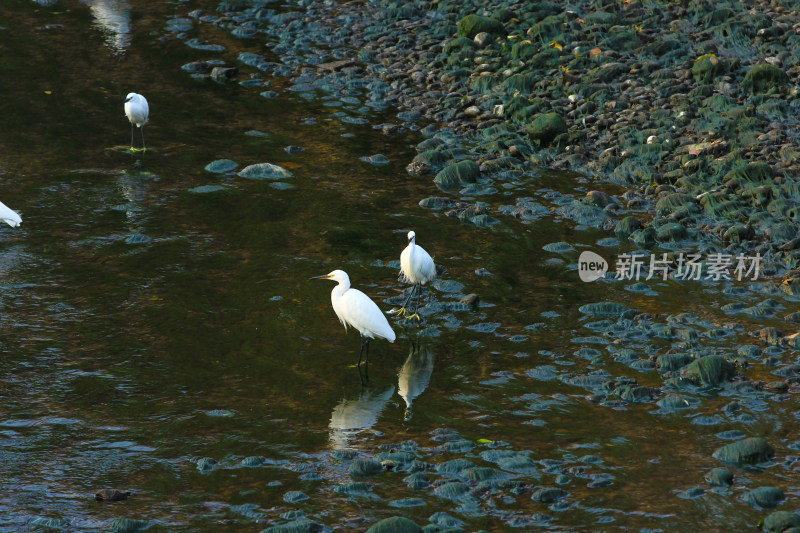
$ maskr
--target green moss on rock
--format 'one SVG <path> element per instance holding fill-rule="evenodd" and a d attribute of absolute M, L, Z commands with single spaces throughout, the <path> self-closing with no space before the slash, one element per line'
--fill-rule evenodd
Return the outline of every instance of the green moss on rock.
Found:
<path fill-rule="evenodd" d="M 473 38 L 479 33 L 484 32 L 492 34 L 501 35 L 505 34 L 505 29 L 503 24 L 495 18 L 487 17 L 471 14 L 461 19 L 457 24 L 457 32 L 459 37 L 464 37 Z"/>

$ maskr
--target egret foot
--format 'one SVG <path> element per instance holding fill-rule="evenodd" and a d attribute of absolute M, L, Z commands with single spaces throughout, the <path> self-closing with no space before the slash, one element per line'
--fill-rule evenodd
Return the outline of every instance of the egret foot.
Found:
<path fill-rule="evenodd" d="M 407 321 L 408 320 L 412 320 L 416 319 L 419 322 L 423 321 L 422 320 L 419 314 L 415 312 L 414 314 L 406 316 Z"/>
<path fill-rule="evenodd" d="M 408 311 L 405 307 L 402 307 L 398 309 L 393 309 L 388 312 L 391 314 L 395 314 L 399 316 L 400 317 L 405 317 Z"/>

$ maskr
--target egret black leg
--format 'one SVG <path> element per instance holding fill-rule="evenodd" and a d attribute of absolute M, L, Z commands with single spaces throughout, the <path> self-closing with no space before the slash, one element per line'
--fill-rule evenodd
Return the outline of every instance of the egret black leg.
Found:
<path fill-rule="evenodd" d="M 361 339 L 362 341 L 359 356 L 358 366 L 360 366 L 362 362 L 362 356 L 365 356 L 364 361 L 365 359 L 365 364 L 369 365 L 368 364 L 369 342 L 369 338 L 362 336 Z"/>
<path fill-rule="evenodd" d="M 141 130 L 141 132 L 143 145 L 142 150 L 145 151 L 146 149 L 144 135 L 144 129 L 142 125 Z"/>
<path fill-rule="evenodd" d="M 135 124 L 131 123 L 131 151 L 133 151 L 134 147 L 134 125 Z"/>

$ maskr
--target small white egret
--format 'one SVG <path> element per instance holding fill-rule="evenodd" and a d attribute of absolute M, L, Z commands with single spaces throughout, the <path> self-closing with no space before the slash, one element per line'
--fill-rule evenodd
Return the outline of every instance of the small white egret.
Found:
<path fill-rule="evenodd" d="M 331 292 L 331 300 L 333 308 L 337 316 L 347 330 L 348 325 L 353 327 L 359 331 L 362 340 L 357 367 L 361 365 L 362 358 L 365 354 L 365 361 L 368 365 L 369 340 L 377 337 L 386 339 L 390 342 L 394 342 L 396 335 L 383 314 L 375 303 L 361 291 L 351 288 L 349 276 L 343 271 L 335 270 L 326 275 L 314 277 L 310 279 L 327 279 L 338 282 Z"/>
<path fill-rule="evenodd" d="M 21 216 L 17 213 L 9 208 L 4 204 L 0 201 L 0 221 L 5 222 L 12 227 L 18 227 L 22 220 Z"/>
<path fill-rule="evenodd" d="M 411 282 L 413 285 L 410 293 L 403 306 L 396 312 L 403 317 L 407 312 L 407 306 L 413 295 L 416 288 L 417 291 L 417 301 L 414 312 L 407 318 L 421 320 L 416 310 L 418 310 L 421 291 L 421 286 L 436 278 L 436 268 L 433 260 L 429 254 L 420 246 L 416 245 L 415 240 L 415 231 L 409 231 L 407 235 L 409 244 L 402 252 L 400 258 L 401 269 L 400 274 L 401 281 Z"/>
<path fill-rule="evenodd" d="M 129 93 L 124 102 L 124 111 L 131 124 L 131 151 L 135 151 L 133 146 L 134 142 L 134 126 L 141 128 L 142 140 L 143 145 L 141 150 L 146 151 L 143 129 L 144 124 L 148 122 L 149 114 L 149 106 L 145 97 L 136 93 Z"/>

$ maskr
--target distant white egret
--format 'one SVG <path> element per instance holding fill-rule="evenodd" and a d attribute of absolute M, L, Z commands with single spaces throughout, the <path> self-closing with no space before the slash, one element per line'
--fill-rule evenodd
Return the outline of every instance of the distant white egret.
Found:
<path fill-rule="evenodd" d="M 124 102 L 124 108 L 125 114 L 131 123 L 131 151 L 135 150 L 133 146 L 134 142 L 134 125 L 141 128 L 142 140 L 142 151 L 146 150 L 143 129 L 144 124 L 148 122 L 149 114 L 149 106 L 145 97 L 136 93 L 129 93 Z"/>
<path fill-rule="evenodd" d="M 18 227 L 22 220 L 21 216 L 17 213 L 9 208 L 4 204 L 0 201 L 0 221 L 5 222 L 12 227 Z"/>
<path fill-rule="evenodd" d="M 419 300 L 421 292 L 421 286 L 436 278 L 436 268 L 433 260 L 429 254 L 420 246 L 416 245 L 415 240 L 415 231 L 409 231 L 407 235 L 409 244 L 402 252 L 400 258 L 401 267 L 400 274 L 400 279 L 413 284 L 410 294 L 403 305 L 397 312 L 399 315 L 404 316 L 407 312 L 407 307 L 414 293 L 415 289 L 417 290 L 417 303 L 413 313 L 407 318 L 421 320 L 417 312 L 419 305 Z"/>
<path fill-rule="evenodd" d="M 394 342 L 396 336 L 385 317 L 376 304 L 361 291 L 351 288 L 349 276 L 343 271 L 335 270 L 326 275 L 314 277 L 310 279 L 327 279 L 338 282 L 331 292 L 331 300 L 333 308 L 337 316 L 347 330 L 348 325 L 353 327 L 359 331 L 362 341 L 358 364 L 359 367 L 365 354 L 365 362 L 368 364 L 369 340 L 377 337 L 386 339 L 390 342 Z"/>

